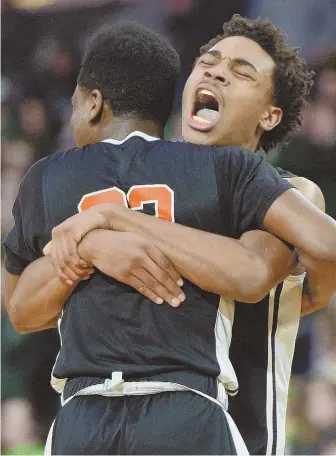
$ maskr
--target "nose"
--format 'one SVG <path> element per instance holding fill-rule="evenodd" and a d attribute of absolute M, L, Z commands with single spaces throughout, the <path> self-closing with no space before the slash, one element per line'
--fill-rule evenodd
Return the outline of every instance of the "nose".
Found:
<path fill-rule="evenodd" d="M 223 61 L 219 64 L 207 69 L 204 75 L 206 78 L 210 78 L 221 83 L 225 85 L 229 85 L 229 75 L 226 66 Z"/>

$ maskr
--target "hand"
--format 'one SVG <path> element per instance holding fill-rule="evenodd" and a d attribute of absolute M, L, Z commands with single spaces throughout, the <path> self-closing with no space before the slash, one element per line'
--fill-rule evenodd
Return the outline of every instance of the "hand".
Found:
<path fill-rule="evenodd" d="M 52 231 L 52 241 L 47 244 L 43 250 L 44 255 L 51 255 L 53 264 L 60 279 L 70 285 L 80 280 L 83 275 L 83 267 L 85 272 L 92 273 L 90 269 L 86 269 L 89 265 L 78 256 L 78 245 L 82 238 L 91 230 L 102 228 L 109 229 L 109 223 L 103 214 L 100 207 L 96 206 L 79 213 L 71 217 L 56 227 Z"/>
<path fill-rule="evenodd" d="M 184 285 L 180 275 L 167 257 L 154 245 L 150 241 L 143 237 L 133 233 L 126 233 L 103 230 L 95 230 L 87 234 L 79 246 L 79 255 L 87 261 L 85 262 L 90 262 L 103 273 L 134 288 L 149 299 L 155 303 L 162 304 L 164 300 L 173 307 L 178 307 L 185 298 L 180 286 Z"/>
<path fill-rule="evenodd" d="M 64 265 L 60 266 L 57 262 L 57 253 L 55 253 L 54 248 L 55 244 L 51 240 L 43 249 L 45 256 L 51 256 L 52 263 L 54 267 L 57 274 L 62 281 L 68 285 L 72 286 L 76 284 L 82 280 L 88 280 L 95 271 L 95 269 L 91 267 L 83 260 L 79 257 L 79 261 L 78 265 L 74 266 L 73 270 L 68 268 Z M 63 273 L 65 269 L 67 274 Z"/>
<path fill-rule="evenodd" d="M 301 310 L 301 315 L 305 315 L 322 308 L 326 306 L 331 300 L 336 298 L 336 264 L 331 262 L 321 261 L 316 261 L 309 256 L 302 252 L 299 252 L 299 258 L 300 262 L 306 271 L 308 283 L 304 290 L 303 294 Z"/>

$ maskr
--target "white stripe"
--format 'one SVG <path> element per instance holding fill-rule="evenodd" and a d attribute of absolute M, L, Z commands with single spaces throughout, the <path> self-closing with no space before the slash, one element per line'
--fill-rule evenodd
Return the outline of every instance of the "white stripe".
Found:
<path fill-rule="evenodd" d="M 62 392 L 67 379 L 59 379 L 55 377 L 54 378 L 53 372 L 59 356 L 62 345 L 61 324 L 61 323 L 63 316 L 64 311 L 63 310 L 59 317 L 58 322 L 58 331 L 60 339 L 60 349 L 58 352 L 51 374 L 51 379 L 50 383 L 53 388 L 56 392 L 60 393 Z M 62 403 L 62 398 L 61 401 Z"/>
<path fill-rule="evenodd" d="M 51 456 L 52 452 L 52 444 L 53 430 L 55 422 L 55 420 L 54 420 L 50 428 L 45 446 L 44 452 L 44 456 Z"/>
<path fill-rule="evenodd" d="M 266 397 L 266 412 L 267 434 L 267 444 L 266 455 L 270 455 L 272 451 L 273 439 L 273 385 L 272 362 L 272 353 L 271 338 L 273 322 L 274 305 L 274 301 L 275 289 L 272 289 L 269 296 L 269 303 L 268 326 L 268 351 L 267 374 Z"/>
<path fill-rule="evenodd" d="M 150 142 L 160 140 L 160 138 L 151 136 L 139 131 L 135 131 L 131 133 L 122 140 L 116 140 L 111 138 L 103 140 L 104 141 L 100 141 L 103 142 L 112 144 L 117 145 L 123 144 L 125 142 L 130 138 L 135 136 L 140 137 Z"/>
<path fill-rule="evenodd" d="M 93 385 L 83 388 L 65 400 L 62 404 L 63 407 L 75 397 L 82 396 L 100 395 L 107 397 L 118 397 L 138 395 L 158 394 L 163 392 L 182 391 L 191 391 L 209 400 L 219 406 L 226 412 L 228 405 L 227 396 L 226 394 L 223 402 L 222 402 L 200 391 L 181 384 L 170 382 L 153 381 L 125 382 L 122 379 L 122 372 L 112 372 L 112 379 L 106 379 L 104 383 Z"/>
<path fill-rule="evenodd" d="M 237 427 L 229 413 L 224 410 L 225 415 L 229 426 L 234 443 L 237 455 L 242 456 L 249 455 L 249 453 L 244 441 Z"/>
<path fill-rule="evenodd" d="M 280 297 L 279 305 L 278 324 L 275 336 L 275 377 L 277 408 L 277 439 L 276 454 L 283 455 L 285 450 L 286 409 L 287 409 L 288 394 L 292 363 L 294 354 L 295 345 L 299 324 L 301 309 L 302 289 L 303 285 L 304 275 L 295 277 L 291 276 L 286 281 L 285 279 Z"/>
<path fill-rule="evenodd" d="M 215 328 L 216 356 L 220 369 L 220 373 L 218 377 L 219 381 L 223 384 L 229 394 L 236 395 L 238 388 L 238 381 L 233 367 L 229 357 L 229 348 L 231 343 L 232 333 L 232 327 L 234 316 L 235 305 L 233 300 L 225 297 L 220 297 L 219 307 L 217 313 Z M 229 393 L 234 390 L 234 393 Z M 219 392 L 220 394 L 220 387 Z"/>
<path fill-rule="evenodd" d="M 279 303 L 278 318 L 274 341 L 275 371 L 276 417 L 277 428 L 276 455 L 283 455 L 285 450 L 286 424 L 286 412 L 287 406 L 289 385 L 296 338 L 298 330 L 301 308 L 302 290 L 305 274 L 298 276 L 290 276 L 284 281 L 281 293 L 279 297 Z M 271 455 L 274 437 L 273 420 L 273 402 L 274 398 L 272 365 L 273 357 L 271 339 L 273 323 L 275 288 L 270 293 L 269 304 L 268 327 L 268 354 L 267 377 L 266 409 L 268 437 L 266 455 Z"/>

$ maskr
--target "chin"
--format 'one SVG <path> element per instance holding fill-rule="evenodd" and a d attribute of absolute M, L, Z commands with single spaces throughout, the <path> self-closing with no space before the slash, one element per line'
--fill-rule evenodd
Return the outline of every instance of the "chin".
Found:
<path fill-rule="evenodd" d="M 190 128 L 187 128 L 182 130 L 182 135 L 185 142 L 188 142 L 193 144 L 204 145 L 209 145 L 214 144 L 213 140 L 215 139 L 210 135 L 206 133 L 197 131 Z"/>

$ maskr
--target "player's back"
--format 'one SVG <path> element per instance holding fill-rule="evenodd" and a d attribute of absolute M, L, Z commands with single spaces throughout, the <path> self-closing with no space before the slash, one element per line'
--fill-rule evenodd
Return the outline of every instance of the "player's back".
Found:
<path fill-rule="evenodd" d="M 239 148 L 215 148 L 163 141 L 136 134 L 121 142 L 110 140 L 55 155 L 35 166 L 43 168 L 43 192 L 46 239 L 50 238 L 51 229 L 78 211 L 105 201 L 118 202 L 159 216 L 163 219 L 207 231 L 235 237 L 247 230 L 260 227 L 265 213 L 276 197 L 288 188 L 276 175 L 265 174 L 262 159 Z M 219 313 L 219 296 L 204 291 L 186 280 L 184 291 L 187 297 L 185 303 L 176 310 L 167 305 L 157 306 L 131 288 L 97 271 L 89 281 L 80 283 L 66 304 L 60 324 L 62 346 L 53 373 L 58 379 L 78 376 L 109 377 L 112 371 L 122 371 L 126 379 L 181 370 L 192 371 L 215 378 L 219 376 L 228 389 L 237 389 L 236 377 L 228 358 L 230 316 Z"/>
<path fill-rule="evenodd" d="M 199 370 L 211 376 L 217 376 L 219 372 L 214 331 L 219 298 L 215 295 L 204 291 L 186 281 L 184 288 L 187 298 L 185 304 L 178 309 L 174 309 L 167 305 L 156 306 L 133 289 L 97 271 L 88 282 L 81 283 L 67 302 L 61 324 L 62 347 L 55 368 L 56 377 L 67 377 L 77 375 L 109 376 L 112 370 L 122 371 L 125 378 L 155 374 L 183 369 Z M 140 137 L 132 137 L 121 144 L 114 141 L 107 141 L 55 155 L 51 158 L 45 174 L 45 203 L 48 215 L 50 229 L 75 213 L 101 202 L 118 202 L 160 217 L 171 222 L 175 221 L 202 230 L 232 235 L 231 220 L 222 217 L 218 208 L 219 200 L 215 166 L 212 149 L 201 150 L 191 145 L 161 141 L 148 141 Z M 195 350 L 195 342 L 200 347 Z"/>

